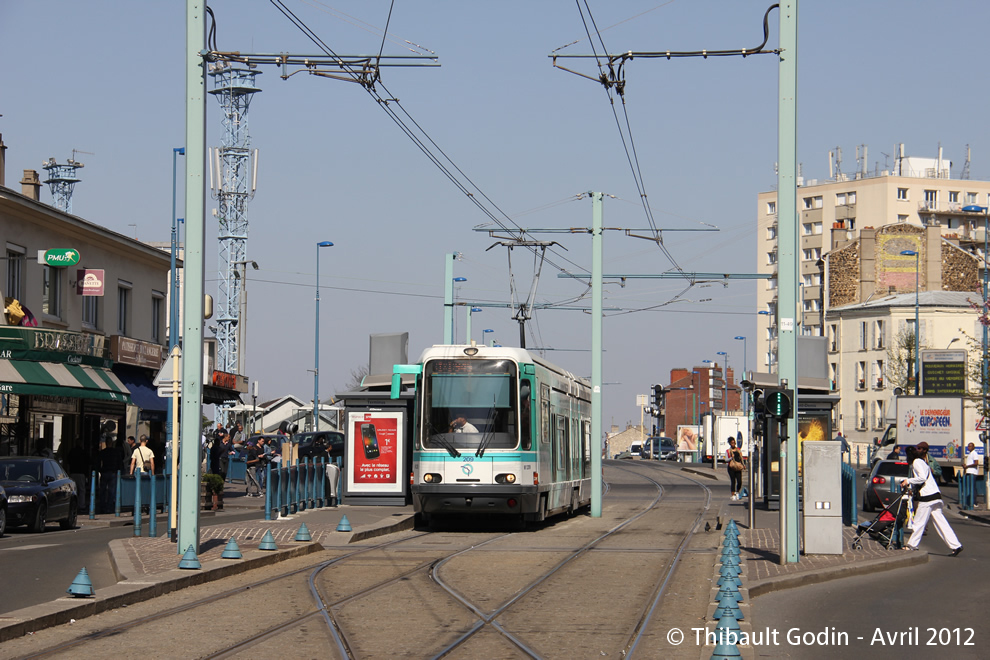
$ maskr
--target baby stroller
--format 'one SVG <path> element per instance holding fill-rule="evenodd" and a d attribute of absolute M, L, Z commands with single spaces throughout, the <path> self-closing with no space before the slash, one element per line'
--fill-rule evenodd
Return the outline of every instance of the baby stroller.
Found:
<path fill-rule="evenodd" d="M 888 549 L 892 547 L 901 547 L 901 533 L 906 521 L 911 493 L 910 489 L 895 499 L 882 510 L 877 515 L 872 521 L 859 523 L 855 537 L 851 541 L 851 548 L 855 550 L 862 549 L 861 538 L 867 535 Z"/>

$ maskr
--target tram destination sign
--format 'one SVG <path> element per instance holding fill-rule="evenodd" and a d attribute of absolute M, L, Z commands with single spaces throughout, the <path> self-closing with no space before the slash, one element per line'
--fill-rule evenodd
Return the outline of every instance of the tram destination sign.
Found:
<path fill-rule="evenodd" d="M 921 352 L 921 395 L 940 395 L 965 396 L 967 388 L 967 352 L 963 350 L 923 350 Z"/>

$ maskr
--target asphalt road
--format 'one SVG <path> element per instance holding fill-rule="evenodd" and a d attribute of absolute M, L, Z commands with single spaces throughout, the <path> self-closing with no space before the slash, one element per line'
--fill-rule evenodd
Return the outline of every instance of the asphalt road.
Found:
<path fill-rule="evenodd" d="M 31 533 L 25 527 L 9 528 L 0 540 L 0 581 L 4 585 L 0 589 L 0 615 L 29 606 L 51 601 L 64 596 L 82 567 L 86 568 L 94 587 L 98 589 L 117 584 L 111 565 L 108 545 L 111 540 L 132 536 L 134 532 L 132 525 L 118 527 L 96 528 L 78 528 L 74 530 L 61 530 L 56 526 L 49 526 L 48 531 L 41 534 Z M 259 511 L 244 513 L 233 513 L 201 518 L 201 526 L 245 520 L 256 520 L 264 515 Z M 158 534 L 165 533 L 165 528 L 159 521 Z M 147 534 L 147 518 L 145 520 L 144 534 Z"/>

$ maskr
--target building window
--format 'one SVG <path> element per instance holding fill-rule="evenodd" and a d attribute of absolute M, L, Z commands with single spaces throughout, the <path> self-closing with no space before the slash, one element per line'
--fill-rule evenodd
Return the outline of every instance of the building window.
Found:
<path fill-rule="evenodd" d="M 61 314 L 61 300 L 62 292 L 61 287 L 62 273 L 62 269 L 45 265 L 43 269 L 42 308 L 42 313 L 54 317 L 60 318 Z"/>
<path fill-rule="evenodd" d="M 949 203 L 958 203 L 959 199 L 959 191 L 948 191 L 949 200 L 948 198 Z"/>
<path fill-rule="evenodd" d="M 777 236 L 777 230 L 776 226 L 771 226 L 767 228 L 767 240 L 776 240 Z"/>
<path fill-rule="evenodd" d="M 978 204 L 978 194 L 974 192 L 966 192 L 966 201 L 967 205 Z"/>
<path fill-rule="evenodd" d="M 777 279 L 776 277 L 772 277 L 767 279 L 767 290 L 775 290 L 777 287 Z"/>
<path fill-rule="evenodd" d="M 857 401 L 856 408 L 856 428 L 859 430 L 866 430 L 866 401 Z"/>
<path fill-rule="evenodd" d="M 838 364 L 833 362 L 829 364 L 830 382 L 830 389 L 834 392 L 837 388 L 837 384 L 839 379 L 839 375 Z"/>
<path fill-rule="evenodd" d="M 866 361 L 861 361 L 857 362 L 856 375 L 857 382 L 856 385 L 856 389 L 861 391 L 867 389 L 867 382 Z"/>
<path fill-rule="evenodd" d="M 883 320 L 876 320 L 874 326 L 874 348 L 878 350 L 885 350 L 885 324 Z"/>
<path fill-rule="evenodd" d="M 858 323 L 859 333 L 859 350 L 866 350 L 868 347 L 868 343 L 867 339 L 868 333 L 868 325 L 866 321 L 862 321 Z"/>
<path fill-rule="evenodd" d="M 117 312 L 118 316 L 117 323 L 117 330 L 118 334 L 126 336 L 130 325 L 129 321 L 130 309 L 130 300 L 132 283 L 121 280 L 118 283 L 118 307 Z"/>
<path fill-rule="evenodd" d="M 908 188 L 897 188 L 897 200 L 908 200 Z"/>
<path fill-rule="evenodd" d="M 767 261 L 768 265 L 775 265 L 777 262 L 777 254 L 776 250 L 767 253 Z"/>
<path fill-rule="evenodd" d="M 847 204 L 851 205 L 856 204 L 856 192 L 851 192 L 847 193 Z"/>
<path fill-rule="evenodd" d="M 802 251 L 803 260 L 808 261 L 816 261 L 820 258 L 821 254 L 821 248 L 809 248 Z"/>
<path fill-rule="evenodd" d="M 164 294 L 158 291 L 152 291 L 151 324 L 151 337 L 154 342 L 161 343 L 162 332 L 163 328 L 163 320 Z"/>
<path fill-rule="evenodd" d="M 804 197 L 803 200 L 803 206 L 804 210 L 809 210 L 813 208 L 813 197 Z"/>
<path fill-rule="evenodd" d="M 924 190 L 924 203 L 926 208 L 930 210 L 937 210 L 937 190 Z"/>
<path fill-rule="evenodd" d="M 897 222 L 900 223 L 907 223 L 908 221 L 908 215 L 898 214 L 897 217 Z"/>
<path fill-rule="evenodd" d="M 884 426 L 885 417 L 884 402 L 879 400 L 874 402 L 874 429 L 882 430 Z"/>
<path fill-rule="evenodd" d="M 874 389 L 882 390 L 884 387 L 884 364 L 883 360 L 877 360 L 873 362 L 872 369 L 871 379 Z"/>
<path fill-rule="evenodd" d="M 6 248 L 7 268 L 7 273 L 6 288 L 4 292 L 6 296 L 21 300 L 23 296 L 23 265 L 25 261 L 26 248 L 8 243 Z"/>
<path fill-rule="evenodd" d="M 813 233 L 816 235 L 821 235 L 823 232 L 823 223 L 821 222 L 815 222 L 813 228 Z"/>
<path fill-rule="evenodd" d="M 823 197 L 821 196 L 817 196 L 813 198 L 814 208 L 819 209 L 819 208 L 823 208 Z"/>
<path fill-rule="evenodd" d="M 837 324 L 829 324 L 829 351 L 834 353 L 838 351 L 838 347 L 839 337 L 838 328 Z"/>
<path fill-rule="evenodd" d="M 802 229 L 803 235 L 807 236 L 812 235 L 813 231 L 813 223 L 802 223 Z"/>
<path fill-rule="evenodd" d="M 98 312 L 98 302 L 100 298 L 97 296 L 82 296 L 82 325 L 87 328 L 92 329 L 99 329 Z"/>
<path fill-rule="evenodd" d="M 776 202 L 774 201 L 771 201 L 767 202 L 767 213 L 768 215 L 772 215 L 776 213 Z"/>

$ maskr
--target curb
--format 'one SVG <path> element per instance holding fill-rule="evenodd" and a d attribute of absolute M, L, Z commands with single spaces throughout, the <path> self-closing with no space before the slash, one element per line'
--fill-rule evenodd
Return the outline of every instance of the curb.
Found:
<path fill-rule="evenodd" d="M 353 533 L 347 543 L 353 543 L 401 531 L 409 530 L 415 528 L 415 514 L 410 514 L 397 521 L 390 525 L 360 531 Z"/>
<path fill-rule="evenodd" d="M 324 547 L 317 543 L 309 543 L 274 552 L 250 551 L 244 560 L 234 563 L 229 560 L 217 559 L 205 563 L 201 571 L 175 569 L 137 581 L 125 581 L 103 589 L 93 599 L 64 598 L 4 614 L 6 621 L 0 622 L 0 643 L 44 629 L 140 602 L 185 588 L 210 582 L 289 559 L 321 551 Z M 111 559 L 115 573 L 119 574 L 112 552 Z"/>
<path fill-rule="evenodd" d="M 891 559 L 886 558 L 876 559 L 818 571 L 792 575 L 782 576 L 748 584 L 749 596 L 754 599 L 764 594 L 821 583 L 837 579 L 897 569 L 927 563 L 930 559 L 927 551 L 906 552 L 904 556 Z"/>
<path fill-rule="evenodd" d="M 718 475 L 714 471 L 710 470 L 706 470 L 695 468 L 691 468 L 685 467 L 680 470 L 696 475 L 704 477 L 714 480 L 718 481 L 719 479 Z"/>

